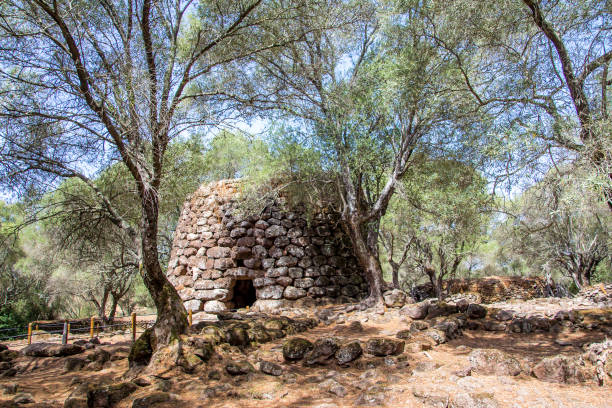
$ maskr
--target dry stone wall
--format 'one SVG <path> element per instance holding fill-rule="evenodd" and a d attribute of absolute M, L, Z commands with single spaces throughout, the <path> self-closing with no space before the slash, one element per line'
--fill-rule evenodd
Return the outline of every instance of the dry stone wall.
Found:
<path fill-rule="evenodd" d="M 238 194 L 240 180 L 224 180 L 201 186 L 185 203 L 176 228 L 167 275 L 172 284 L 176 287 L 187 308 L 195 311 L 218 312 L 252 304 L 255 310 L 270 311 L 289 306 L 294 302 L 303 303 L 349 302 L 363 297 L 367 292 L 367 285 L 358 267 L 348 240 L 332 214 L 321 211 L 308 222 L 303 206 L 287 209 L 282 198 L 270 202 L 260 214 L 243 217 L 238 216 Z"/>

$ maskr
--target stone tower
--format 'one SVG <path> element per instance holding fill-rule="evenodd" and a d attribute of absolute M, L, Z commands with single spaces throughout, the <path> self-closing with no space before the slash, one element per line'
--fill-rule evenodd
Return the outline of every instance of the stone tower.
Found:
<path fill-rule="evenodd" d="M 349 241 L 336 221 L 337 217 L 322 210 L 308 221 L 303 206 L 286 208 L 281 199 L 270 201 L 260 214 L 237 218 L 240 180 L 224 180 L 201 186 L 185 203 L 175 232 L 167 276 L 185 303 L 186 308 L 195 311 L 216 312 L 249 306 L 257 310 L 271 311 L 294 305 L 353 301 L 367 295 L 367 285 L 353 255 Z"/>

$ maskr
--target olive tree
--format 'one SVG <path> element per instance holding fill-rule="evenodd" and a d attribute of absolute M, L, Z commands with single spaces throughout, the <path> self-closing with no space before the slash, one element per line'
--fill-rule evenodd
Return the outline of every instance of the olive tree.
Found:
<path fill-rule="evenodd" d="M 384 284 L 378 246 L 380 222 L 400 181 L 411 166 L 411 159 L 415 150 L 444 145 L 449 149 L 458 144 L 468 128 L 468 114 L 457 115 L 464 100 L 454 86 L 453 60 L 442 58 L 433 42 L 423 34 L 422 2 L 329 2 L 300 15 L 283 27 L 283 31 L 293 32 L 302 39 L 285 48 L 260 53 L 253 59 L 257 67 L 257 77 L 244 85 L 260 84 L 259 94 L 270 95 L 269 102 L 261 107 L 277 113 L 279 118 L 299 129 L 297 133 L 307 145 L 320 155 L 319 168 L 323 170 L 323 179 L 334 192 L 342 223 L 350 239 L 358 262 L 365 272 L 370 289 L 366 304 L 381 304 Z"/>
<path fill-rule="evenodd" d="M 224 97 L 225 86 L 216 74 L 231 62 L 275 45 L 258 37 L 256 28 L 265 24 L 269 16 L 265 11 L 277 4 L 260 0 L 231 1 L 227 0 L 125 0 L 79 1 L 10 0 L 0 3 L 0 116 L 2 128 L 0 150 L 0 176 L 5 186 L 25 192 L 34 187 L 45 189 L 56 185 L 59 179 L 77 178 L 92 190 L 108 220 L 134 241 L 143 266 L 142 276 L 157 308 L 157 320 L 152 332 L 153 348 L 165 345 L 187 330 L 187 315 L 180 297 L 166 278 L 159 261 L 158 244 L 159 190 L 166 173 L 166 153 L 171 140 L 190 128 L 219 122 L 230 109 Z M 138 198 L 140 222 L 137 228 L 131 225 L 92 180 L 92 172 L 118 160 L 128 171 Z M 196 111 L 192 102 L 197 93 L 198 100 L 207 102 L 206 110 Z"/>
<path fill-rule="evenodd" d="M 428 159 L 422 161 L 410 169 L 402 181 L 382 230 L 383 235 L 394 237 L 395 248 L 386 246 L 388 253 L 392 250 L 402 254 L 401 262 L 412 277 L 428 279 L 437 297 L 445 298 L 444 280 L 456 276 L 467 257 L 475 251 L 484 238 L 490 217 L 489 207 L 491 198 L 486 190 L 487 184 L 483 176 L 470 165 L 451 159 Z M 396 214 L 403 214 L 400 219 Z"/>
<path fill-rule="evenodd" d="M 428 19 L 432 28 L 429 33 L 446 55 L 455 60 L 461 73 L 461 81 L 481 110 L 489 111 L 496 116 L 497 131 L 490 135 L 486 148 L 490 152 L 495 149 L 500 166 L 494 166 L 498 177 L 506 178 L 523 165 L 542 165 L 542 156 L 550 167 L 557 155 L 583 158 L 591 165 L 596 176 L 591 178 L 603 192 L 603 196 L 612 211 L 612 155 L 610 149 L 609 93 L 612 82 L 609 78 L 609 67 L 612 60 L 609 2 L 595 0 L 571 1 L 513 0 L 486 2 L 467 0 L 454 0 L 449 2 L 431 2 Z"/>
<path fill-rule="evenodd" d="M 505 233 L 509 238 L 514 250 L 525 258 L 530 260 L 530 264 L 535 273 L 559 271 L 574 282 L 578 289 L 590 284 L 592 276 L 599 264 L 608 259 L 611 240 L 610 231 L 612 219 L 604 204 L 590 185 L 582 181 L 584 176 L 579 169 L 563 168 L 561 176 L 552 172 L 545 179 L 522 194 L 514 204 L 515 208 L 505 226 Z"/>

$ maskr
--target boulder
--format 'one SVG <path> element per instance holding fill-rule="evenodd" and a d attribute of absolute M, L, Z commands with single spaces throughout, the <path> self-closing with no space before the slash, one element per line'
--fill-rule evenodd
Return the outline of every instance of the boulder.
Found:
<path fill-rule="evenodd" d="M 304 358 L 307 365 L 324 364 L 328 363 L 331 358 L 333 358 L 336 352 L 339 348 L 339 343 L 337 339 L 332 337 L 324 337 L 326 338 L 321 338 L 315 341 L 314 347 L 311 351 L 306 354 Z"/>
<path fill-rule="evenodd" d="M 260 371 L 263 373 L 274 376 L 278 376 L 282 375 L 283 371 L 282 367 L 280 365 L 267 361 L 262 361 L 260 364 Z"/>
<path fill-rule="evenodd" d="M 457 319 L 450 317 L 435 325 L 434 328 L 444 333 L 445 338 L 449 340 L 459 337 L 462 333 L 461 329 L 462 323 Z"/>
<path fill-rule="evenodd" d="M 253 367 L 246 359 L 241 361 L 233 362 L 228 363 L 225 367 L 227 373 L 233 376 L 244 375 L 254 371 Z"/>
<path fill-rule="evenodd" d="M 427 319 L 432 319 L 441 316 L 447 316 L 453 314 L 457 312 L 457 306 L 455 305 L 444 302 L 436 302 L 430 304 L 427 310 Z"/>
<path fill-rule="evenodd" d="M 400 313 L 409 317 L 415 320 L 419 320 L 424 319 L 427 315 L 429 306 L 429 302 L 426 301 L 404 306 L 400 309 Z"/>
<path fill-rule="evenodd" d="M 248 331 L 249 327 L 245 324 L 237 324 L 227 328 L 225 332 L 225 338 L 227 342 L 231 345 L 241 347 L 245 347 L 250 345 L 249 335 Z"/>
<path fill-rule="evenodd" d="M 383 293 L 383 298 L 386 306 L 389 307 L 399 308 L 403 306 L 406 302 L 406 297 L 407 297 L 406 293 L 398 289 L 392 289 L 394 290 L 387 291 Z"/>
<path fill-rule="evenodd" d="M 101 348 L 99 348 L 87 355 L 87 359 L 93 362 L 96 362 L 100 364 L 104 364 L 105 363 L 111 359 L 111 356 L 109 352 Z"/>
<path fill-rule="evenodd" d="M 487 309 L 483 306 L 479 304 L 474 303 L 470 303 L 472 304 L 469 304 L 465 312 L 466 317 L 470 319 L 477 319 L 484 318 L 487 314 Z"/>
<path fill-rule="evenodd" d="M 366 346 L 366 352 L 373 355 L 378 356 L 384 356 L 401 354 L 404 350 L 405 342 L 401 340 L 397 340 L 389 338 L 377 337 L 379 338 L 371 338 L 367 341 Z"/>
<path fill-rule="evenodd" d="M 436 345 L 445 343 L 449 340 L 448 339 L 444 331 L 440 330 L 436 328 L 431 328 L 423 332 L 424 335 L 428 337 L 434 341 Z"/>
<path fill-rule="evenodd" d="M 164 403 L 171 401 L 173 397 L 169 393 L 165 392 L 158 392 L 160 391 L 138 398 L 134 399 L 132 404 L 132 408 L 146 408 L 154 406 L 157 404 Z"/>
<path fill-rule="evenodd" d="M 88 363 L 85 359 L 77 357 L 69 357 L 64 360 L 64 371 L 67 372 L 77 371 L 83 368 Z"/>
<path fill-rule="evenodd" d="M 347 344 L 343 345 L 339 347 L 335 354 L 335 358 L 338 364 L 343 365 L 353 361 L 360 357 L 363 353 L 362 347 L 358 341 L 354 341 Z"/>
<path fill-rule="evenodd" d="M 15 396 L 12 401 L 14 403 L 18 405 L 26 404 L 30 404 L 35 402 L 34 397 L 29 393 L 27 393 L 23 392 L 25 393 L 20 393 Z"/>
<path fill-rule="evenodd" d="M 313 350 L 314 346 L 311 342 L 303 338 L 295 337 L 286 341 L 283 345 L 283 356 L 286 361 L 294 361 L 301 360 L 309 351 Z"/>
<path fill-rule="evenodd" d="M 87 403 L 89 408 L 107 408 L 114 407 L 117 403 L 136 391 L 139 387 L 132 382 L 125 382 L 111 385 L 93 387 L 87 391 Z"/>
<path fill-rule="evenodd" d="M 27 346 L 21 351 L 23 355 L 33 357 L 63 357 L 78 354 L 84 352 L 85 348 L 81 346 L 73 344 L 68 344 L 64 345 L 51 343 L 34 343 L 28 346 Z"/>
<path fill-rule="evenodd" d="M 558 383 L 575 384 L 587 381 L 589 377 L 584 368 L 578 365 L 576 362 L 569 359 L 567 357 L 558 355 L 553 357 L 545 358 L 533 367 L 532 374 L 537 378 L 542 381 L 554 383 Z"/>
<path fill-rule="evenodd" d="M 515 376 L 521 373 L 521 366 L 518 360 L 498 350 L 488 349 L 478 349 L 471 352 L 468 357 L 471 367 L 473 372 L 486 375 L 498 375 Z"/>

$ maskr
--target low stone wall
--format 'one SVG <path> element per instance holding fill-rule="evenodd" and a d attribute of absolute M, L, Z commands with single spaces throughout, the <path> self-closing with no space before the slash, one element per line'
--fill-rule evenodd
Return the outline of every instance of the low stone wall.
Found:
<path fill-rule="evenodd" d="M 452 279 L 444 282 L 444 290 L 448 290 L 449 295 L 462 294 L 475 294 L 479 300 L 485 303 L 490 303 L 502 301 L 510 299 L 521 299 L 525 300 L 530 299 L 549 296 L 549 289 L 555 291 L 554 282 L 552 288 L 548 288 L 546 280 L 540 277 L 487 276 L 487 277 L 472 279 Z M 435 293 L 431 282 L 415 287 L 412 294 L 417 301 L 435 297 Z"/>
<path fill-rule="evenodd" d="M 253 304 L 255 310 L 272 311 L 303 299 L 317 299 L 321 302 L 350 302 L 365 296 L 367 285 L 353 255 L 349 241 L 336 221 L 335 215 L 322 211 L 308 221 L 303 206 L 287 209 L 282 198 L 269 202 L 261 213 L 243 217 L 237 216 L 240 180 L 223 180 L 218 182 L 201 186 L 185 203 L 175 232 L 167 276 L 185 302 L 186 308 L 196 311 L 217 312 Z"/>

